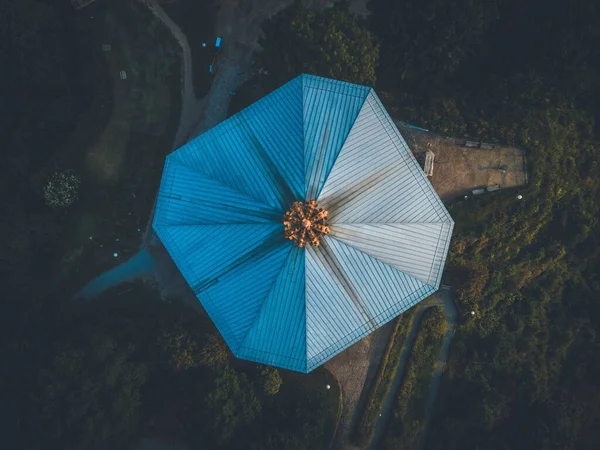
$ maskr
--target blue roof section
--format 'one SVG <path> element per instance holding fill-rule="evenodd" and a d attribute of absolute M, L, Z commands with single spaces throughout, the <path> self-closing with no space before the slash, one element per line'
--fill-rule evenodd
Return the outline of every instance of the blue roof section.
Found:
<path fill-rule="evenodd" d="M 263 98 L 248 108 L 242 110 L 239 114 L 240 123 L 244 123 L 250 133 L 255 137 L 266 156 L 273 164 L 293 194 L 294 199 L 303 197 L 305 190 L 303 148 L 304 144 L 303 99 L 302 78 L 298 77 Z"/>
<path fill-rule="evenodd" d="M 185 145 L 167 157 L 152 226 L 190 286 L 237 357 L 307 373 L 435 291 L 439 285 L 454 224 L 397 129 L 371 88 L 303 74 Z M 331 234 L 323 238 L 321 247 L 300 248 L 284 239 L 282 217 L 294 200 L 316 199 L 330 214 Z"/>
<path fill-rule="evenodd" d="M 304 250 L 293 246 L 279 272 L 278 276 L 264 301 L 263 305 L 243 343 L 234 353 L 238 357 L 303 372 L 307 372 L 306 345 L 305 267 Z"/>
<path fill-rule="evenodd" d="M 242 264 L 233 267 L 229 272 L 211 278 L 212 283 L 196 294 L 213 320 L 234 354 L 240 352 L 249 333 L 256 324 L 268 298 L 280 276 L 285 264 L 292 253 L 293 245 L 290 241 L 261 254 Z"/>

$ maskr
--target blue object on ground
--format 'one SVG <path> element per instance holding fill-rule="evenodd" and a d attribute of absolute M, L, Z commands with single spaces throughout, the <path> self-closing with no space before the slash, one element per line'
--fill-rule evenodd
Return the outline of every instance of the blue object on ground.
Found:
<path fill-rule="evenodd" d="M 222 39 L 220 38 L 222 37 L 217 37 L 216 39 L 215 46 L 216 48 L 220 48 Z"/>

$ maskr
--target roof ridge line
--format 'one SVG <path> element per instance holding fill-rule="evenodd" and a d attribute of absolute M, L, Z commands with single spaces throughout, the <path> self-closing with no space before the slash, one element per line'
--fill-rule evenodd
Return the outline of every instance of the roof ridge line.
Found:
<path fill-rule="evenodd" d="M 450 217 L 450 220 L 448 221 L 422 222 L 420 221 L 414 222 L 334 222 L 328 221 L 328 225 L 332 226 L 339 225 L 400 225 L 423 225 L 454 224 L 454 222 Z"/>
<path fill-rule="evenodd" d="M 323 190 L 332 171 L 345 146 L 352 131 L 353 130 L 357 120 L 364 108 L 368 97 L 375 90 L 370 86 L 363 100 L 363 102 L 356 116 L 353 121 L 352 125 L 349 130 L 347 135 L 346 135 L 338 153 L 335 158 L 329 170 L 325 176 L 325 180 L 315 196 L 316 200 L 318 200 L 320 195 Z"/>
<path fill-rule="evenodd" d="M 287 256 L 283 260 L 279 270 L 274 278 L 274 280 L 270 287 L 260 308 L 253 320 L 240 344 L 233 352 L 235 354 L 241 349 L 245 347 L 245 344 L 251 331 L 254 327 L 258 318 L 262 313 L 266 303 L 275 285 L 281 274 L 283 268 L 287 262 L 294 248 L 292 244 Z"/>
<path fill-rule="evenodd" d="M 423 284 L 431 287 L 437 290 L 439 287 L 434 285 L 429 282 L 424 281 L 390 264 L 385 262 L 378 258 L 364 251 L 349 243 L 330 234 L 325 236 L 325 238 L 329 238 L 333 239 L 341 244 L 345 245 L 363 254 L 372 259 L 377 261 L 382 264 L 391 268 L 396 271 L 405 275 Z"/>
<path fill-rule="evenodd" d="M 267 204 L 262 200 L 258 199 L 250 194 L 243 192 L 232 186 L 222 181 L 208 176 L 202 173 L 197 171 L 197 169 L 180 160 L 175 159 L 171 159 L 169 163 L 179 167 L 194 171 L 198 173 L 198 176 L 204 178 L 222 186 L 226 188 L 252 200 L 261 206 L 274 211 L 278 210 L 272 206 Z M 173 153 L 167 156 L 168 159 L 173 156 L 177 156 Z M 159 192 L 160 194 L 160 187 Z"/>

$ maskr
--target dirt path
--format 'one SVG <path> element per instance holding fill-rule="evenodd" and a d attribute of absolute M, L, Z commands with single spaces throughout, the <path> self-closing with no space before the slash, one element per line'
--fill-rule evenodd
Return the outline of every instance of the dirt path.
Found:
<path fill-rule="evenodd" d="M 259 49 L 258 41 L 261 31 L 261 26 L 264 21 L 292 3 L 292 0 L 233 0 L 223 2 L 218 14 L 216 29 L 217 35 L 222 37 L 222 50 L 217 62 L 217 70 L 212 87 L 206 98 L 206 104 L 202 116 L 197 118 L 197 124 L 189 138 L 194 137 L 225 120 L 232 93 L 242 84 L 250 68 L 253 53 Z"/>
<path fill-rule="evenodd" d="M 192 74 L 192 63 L 191 50 L 186 36 L 178 25 L 171 19 L 160 5 L 152 2 L 147 5 L 150 10 L 170 31 L 181 47 L 182 53 L 181 57 L 182 61 L 181 79 L 182 99 L 182 108 L 179 126 L 173 144 L 173 150 L 187 142 L 190 133 L 196 124 L 202 112 L 205 102 L 204 100 L 198 101 L 195 97 Z"/>
<path fill-rule="evenodd" d="M 332 449 L 358 449 L 349 442 L 349 435 L 356 422 L 357 407 L 361 402 L 361 397 L 364 386 L 368 386 L 375 375 L 394 326 L 393 320 L 344 351 L 326 363 L 326 367 L 339 382 L 342 396 L 342 410 Z"/>

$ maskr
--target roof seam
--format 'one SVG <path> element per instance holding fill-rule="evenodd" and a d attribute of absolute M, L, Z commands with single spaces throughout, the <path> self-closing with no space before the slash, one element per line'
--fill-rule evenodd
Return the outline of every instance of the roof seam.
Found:
<path fill-rule="evenodd" d="M 274 279 L 261 306 L 261 307 L 254 319 L 248 330 L 241 343 L 236 350 L 237 351 L 244 347 L 248 336 L 256 323 L 257 319 L 259 318 L 262 313 L 266 303 L 268 300 L 273 288 L 277 282 L 283 268 L 287 262 L 289 257 L 292 252 L 293 248 L 291 245 L 288 254 L 283 260 L 277 275 Z"/>
<path fill-rule="evenodd" d="M 368 257 L 377 261 L 391 268 L 396 271 L 405 275 L 413 279 L 418 281 L 418 282 L 429 286 L 433 288 L 437 287 L 432 285 L 428 282 L 423 281 L 401 270 L 394 266 L 379 259 L 374 256 L 369 254 L 355 246 L 345 241 L 338 238 L 333 235 L 327 235 L 327 238 L 333 239 L 342 244 L 352 248 Z"/>
<path fill-rule="evenodd" d="M 223 186 L 247 198 L 251 199 L 258 204 L 266 208 L 275 211 L 277 210 L 271 205 L 266 204 L 263 200 L 257 198 L 247 193 L 241 191 L 235 187 L 229 184 L 222 181 L 206 175 L 201 172 L 196 168 L 189 165 L 181 160 L 174 159 L 170 162 L 175 166 L 173 168 L 175 171 L 178 166 L 196 172 L 199 176 L 211 181 L 215 183 Z M 169 190 L 169 195 L 171 192 Z M 172 191 L 172 185 L 171 188 Z"/>
<path fill-rule="evenodd" d="M 352 132 L 355 125 L 364 107 L 365 107 L 366 101 L 369 95 L 373 91 L 370 87 L 363 99 L 363 103 L 357 114 L 354 119 L 352 124 L 348 132 L 343 141 L 339 151 L 336 156 L 331 166 L 327 172 L 324 178 L 325 181 L 323 183 L 316 194 L 315 198 L 318 200 L 321 193 L 326 184 L 327 180 L 343 150 L 345 145 L 348 140 L 348 138 Z"/>
<path fill-rule="evenodd" d="M 407 144 L 403 145 L 408 151 L 408 157 L 409 161 L 407 162 L 403 152 L 400 152 L 392 136 L 388 130 L 385 126 L 380 116 L 376 114 L 375 116 L 390 139 L 393 145 L 401 156 L 402 160 L 406 162 L 407 166 L 409 166 L 409 170 L 411 174 L 417 183 L 417 184 L 437 215 L 440 216 L 438 209 L 431 201 L 428 194 L 425 190 L 422 183 L 418 181 L 413 171 L 411 166 L 413 162 L 411 159 L 411 157 L 414 161 L 414 157 Z M 382 109 L 389 120 L 386 121 L 397 129 L 397 128 L 391 119 L 389 115 L 385 109 L 381 104 L 377 96 L 373 95 L 375 102 L 377 105 L 378 109 Z M 398 132 L 404 142 L 403 136 Z M 369 103 L 370 107 L 374 109 L 372 105 Z M 429 183 L 427 179 L 425 181 Z"/>
<path fill-rule="evenodd" d="M 353 333 L 349 333 L 344 336 L 335 342 L 312 357 L 311 359 L 315 359 L 330 349 L 346 339 L 346 338 Z M 425 284 L 412 292 L 407 296 L 413 295 L 417 293 L 422 290 L 427 291 L 428 295 L 436 291 L 436 288 L 427 284 Z M 374 330 L 373 328 L 369 328 L 366 332 L 362 333 L 356 340 L 352 341 L 352 343 L 356 342 Z M 376 319 L 384 315 L 396 306 L 395 305 L 388 308 L 380 313 L 373 318 Z M 335 354 L 339 353 L 349 347 L 348 345 L 340 350 L 335 353 Z M 317 364 L 325 359 L 321 357 Z M 414 302 L 413 305 L 421 301 L 421 300 Z M 307 371 L 309 366 L 307 365 Z M 404 310 L 405 312 L 408 308 Z"/>
<path fill-rule="evenodd" d="M 302 109 L 302 126 L 303 134 L 302 157 L 303 165 L 302 163 L 303 173 L 302 180 L 304 184 L 303 191 L 303 198 L 306 198 L 308 189 L 306 185 L 306 132 L 305 109 L 305 97 L 304 93 L 305 85 L 304 81 L 305 81 L 306 74 L 301 74 L 301 87 Z M 306 293 L 304 296 L 304 303 L 305 333 L 304 331 L 305 348 L 306 350 L 308 344 L 307 340 L 306 321 L 307 310 L 306 305 Z M 308 359 L 307 352 L 305 349 L 304 361 L 303 361 L 306 373 L 308 369 Z M 303 252 L 304 258 L 305 269 L 304 284 L 305 294 L 306 292 L 306 251 Z"/>

